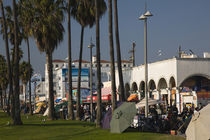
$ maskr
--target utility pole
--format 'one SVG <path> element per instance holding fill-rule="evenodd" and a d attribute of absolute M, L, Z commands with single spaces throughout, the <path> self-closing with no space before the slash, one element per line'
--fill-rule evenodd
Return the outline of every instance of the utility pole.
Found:
<path fill-rule="evenodd" d="M 134 68 L 135 64 L 135 47 L 136 45 L 134 41 L 132 44 L 132 50 L 129 51 L 130 54 L 131 52 L 131 56 L 130 57 Z"/>

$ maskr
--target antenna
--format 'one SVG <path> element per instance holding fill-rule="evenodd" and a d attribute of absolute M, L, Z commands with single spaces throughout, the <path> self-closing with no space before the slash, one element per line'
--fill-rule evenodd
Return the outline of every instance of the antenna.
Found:
<path fill-rule="evenodd" d="M 179 45 L 179 51 L 178 49 L 179 58 L 181 58 L 181 53 L 182 55 L 181 49 L 181 45 Z"/>

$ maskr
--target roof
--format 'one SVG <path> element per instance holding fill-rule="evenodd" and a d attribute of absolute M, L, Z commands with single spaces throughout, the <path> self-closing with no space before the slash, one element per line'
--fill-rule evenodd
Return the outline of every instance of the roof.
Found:
<path fill-rule="evenodd" d="M 52 63 L 65 63 L 65 61 L 63 60 L 56 59 L 52 61 L 54 62 Z"/>
<path fill-rule="evenodd" d="M 99 61 L 102 63 L 110 63 L 110 61 L 104 60 Z"/>
<path fill-rule="evenodd" d="M 131 61 L 123 60 L 121 60 L 121 63 L 133 63 Z"/>
<path fill-rule="evenodd" d="M 89 61 L 83 60 L 82 59 L 82 63 L 91 63 Z M 79 60 L 73 60 L 73 62 L 79 62 Z"/>

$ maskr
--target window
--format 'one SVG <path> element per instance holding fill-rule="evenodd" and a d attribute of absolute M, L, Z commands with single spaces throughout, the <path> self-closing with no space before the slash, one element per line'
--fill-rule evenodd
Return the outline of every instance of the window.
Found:
<path fill-rule="evenodd" d="M 87 64 L 84 64 L 84 67 L 87 67 Z"/>
<path fill-rule="evenodd" d="M 56 69 L 58 66 L 58 64 L 56 64 Z"/>
<path fill-rule="evenodd" d="M 124 67 L 126 67 L 126 64 L 124 64 Z"/>
<path fill-rule="evenodd" d="M 106 67 L 109 67 L 109 64 L 106 64 Z"/>

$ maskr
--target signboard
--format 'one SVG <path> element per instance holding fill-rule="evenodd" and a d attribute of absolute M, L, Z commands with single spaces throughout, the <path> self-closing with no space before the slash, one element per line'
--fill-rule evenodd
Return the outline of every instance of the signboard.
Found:
<path fill-rule="evenodd" d="M 81 87 L 84 88 L 89 88 L 89 69 L 85 68 L 84 68 L 82 69 L 81 70 Z M 78 70 L 80 69 L 76 68 L 72 68 L 72 85 L 75 89 L 77 87 L 78 81 Z M 64 69 L 62 69 L 62 76 L 64 80 L 62 81 L 67 83 L 65 84 L 68 84 L 68 69 L 66 68 Z M 68 86 L 66 86 L 67 89 L 65 90 L 68 90 Z"/>

